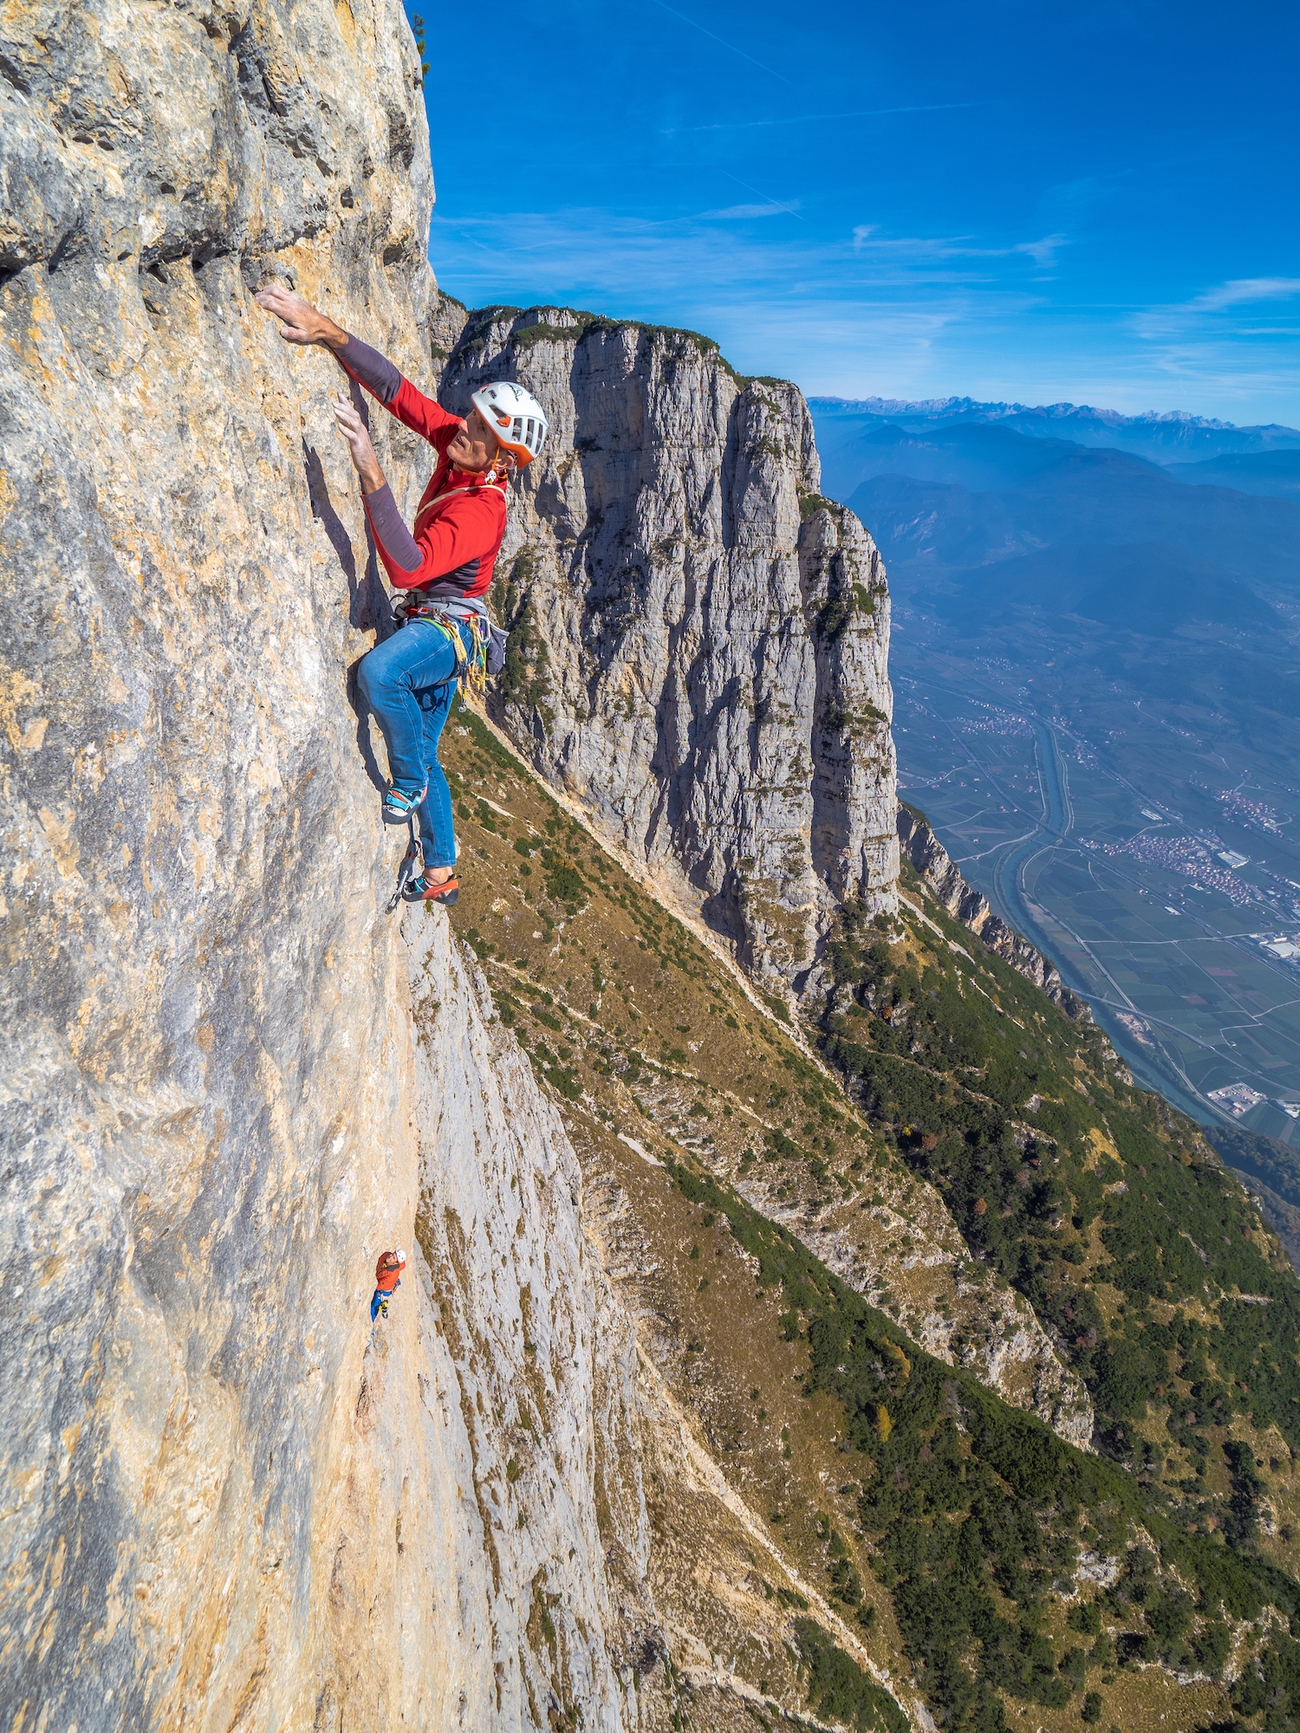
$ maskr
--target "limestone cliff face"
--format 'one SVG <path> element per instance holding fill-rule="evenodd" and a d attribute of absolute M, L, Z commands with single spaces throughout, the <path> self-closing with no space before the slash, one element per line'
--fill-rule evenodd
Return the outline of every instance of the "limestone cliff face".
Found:
<path fill-rule="evenodd" d="M 747 1726 L 757 1687 L 734 1678 L 737 1594 L 744 1593 L 744 1642 L 789 1704 L 800 1702 L 779 1556 L 750 1587 L 757 1520 L 728 1489 L 638 1343 L 583 1216 L 581 1171 L 563 1125 L 439 915 L 384 916 L 399 846 L 378 822 L 381 768 L 348 675 L 388 617 L 354 481 L 327 407 L 341 377 L 328 355 L 286 349 L 250 294 L 265 276 L 287 278 L 428 382 L 430 173 L 414 46 L 400 9 L 304 1 L 212 10 L 97 4 L 7 11 L 0 43 L 0 692 L 3 696 L 4 1197 L 0 1204 L 2 1557 L 0 1567 L 0 1706 L 13 1728 L 271 1730 L 633 1728 L 658 1733 L 692 1712 L 721 1733 Z M 429 473 L 423 447 L 378 415 L 374 432 L 395 490 L 409 507 Z M 400 1242 L 411 1260 L 387 1321 L 372 1329 L 367 1308 L 377 1253 Z M 810 1589 L 823 1623 L 857 1645 Z"/>
<path fill-rule="evenodd" d="M 334 1376 L 333 1459 L 320 1462 L 320 1568 L 313 1581 L 320 1627 L 300 1657 L 301 1677 L 314 1685 L 313 1725 L 509 1728 L 583 1724 L 611 1730 L 627 1726 L 626 1698 L 635 1666 L 649 1703 L 663 1693 L 663 1639 L 647 1579 L 650 1539 L 641 1474 L 644 1435 L 657 1403 L 641 1394 L 634 1335 L 587 1241 L 578 1207 L 580 1169 L 564 1129 L 513 1038 L 500 1027 L 483 984 L 467 968 L 442 916 L 407 915 L 405 951 L 414 1037 L 402 1058 L 411 1136 L 397 1204 L 417 1249 L 386 1324 L 372 1330 L 358 1307 Z"/>
<path fill-rule="evenodd" d="M 902 802 L 897 809 L 897 833 L 902 851 L 916 871 L 927 881 L 945 907 L 990 948 L 1041 989 L 1073 1020 L 1092 1021 L 1086 1003 L 1065 986 L 1055 965 L 994 913 L 986 898 L 967 883 L 922 815 Z"/>
<path fill-rule="evenodd" d="M 348 674 L 383 610 L 354 483 L 328 417 L 338 370 L 323 353 L 288 351 L 249 293 L 268 272 L 293 280 L 420 375 L 433 282 L 425 258 L 431 187 L 414 44 L 397 5 L 130 6 L 9 8 L 0 60 L 0 569 L 3 573 L 5 1186 L 2 1210 L 4 1499 L 0 1687 L 6 1725 L 72 1728 L 539 1727 L 581 1702 L 587 1726 L 621 1727 L 633 1643 L 655 1658 L 634 1450 L 636 1359 L 584 1249 L 572 1152 L 510 1043 L 494 1045 L 477 996 L 436 919 L 412 938 L 425 1036 L 415 1045 L 405 952 L 377 905 L 391 876 L 368 735 L 348 705 Z M 377 1252 L 401 1241 L 413 1257 L 388 1325 L 372 1333 L 367 1307 Z M 376 429 L 400 493 L 421 485 L 412 445 L 390 423 Z"/>
<path fill-rule="evenodd" d="M 898 871 L 888 655 L 889 601 L 883 565 L 870 537 L 851 513 L 822 499 L 811 420 L 798 389 L 782 381 L 738 379 L 711 343 L 690 333 L 612 322 L 562 309 L 465 311 L 444 301 L 435 319 L 446 362 L 442 400 L 458 407 L 485 377 L 515 377 L 537 393 L 552 419 L 545 456 L 525 472 L 504 558 L 513 578 L 501 602 L 516 635 L 505 693 L 505 719 L 542 774 L 582 799 L 606 831 L 648 865 L 675 877 L 752 972 L 805 990 L 837 900 L 856 895 L 889 905 Z"/>

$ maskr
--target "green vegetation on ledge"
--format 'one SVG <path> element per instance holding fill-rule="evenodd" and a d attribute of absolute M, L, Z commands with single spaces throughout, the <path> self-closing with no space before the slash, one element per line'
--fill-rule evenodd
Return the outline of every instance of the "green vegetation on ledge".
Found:
<path fill-rule="evenodd" d="M 550 1086 L 609 1234 L 657 1362 L 713 1459 L 799 1577 L 785 1584 L 755 1552 L 749 1590 L 787 1624 L 775 1650 L 753 1647 L 737 1671 L 786 1714 L 890 1731 L 889 1708 L 812 1592 L 815 1587 L 906 1703 L 921 1691 L 943 1727 L 1070 1729 L 1300 1731 L 1300 1671 L 1290 1629 L 1300 1598 L 1291 1574 L 1291 1453 L 1277 1408 L 1286 1409 L 1295 1280 L 1234 1181 L 1186 1123 L 1130 1087 L 1096 1031 L 1075 1026 L 907 879 L 903 920 L 878 926 L 850 909 L 830 959 L 840 981 L 819 1037 L 849 1093 L 743 992 L 734 975 L 571 817 L 476 716 L 459 707 L 446 736 L 466 883 L 453 922 L 478 954 L 501 1014 Z M 832 1222 L 893 1264 L 880 1302 L 916 1327 L 920 1305 L 1005 1308 L 1004 1269 L 1089 1379 L 1107 1454 L 1081 1452 L 964 1371 L 922 1351 L 908 1332 L 817 1259 L 800 1236 Z M 963 1229 L 914 1260 L 931 1193 L 914 1175 L 933 1177 Z M 652 1497 L 653 1520 L 671 1531 L 679 1513 Z M 1183 1265 L 1177 1209 L 1199 1245 Z M 1218 1386 L 1233 1391 L 1231 1418 L 1213 1406 Z M 1162 1376 L 1146 1363 L 1168 1331 Z M 1143 1191 L 1159 1229 L 1144 1232 Z"/>
<path fill-rule="evenodd" d="M 1029 983 L 929 900 L 924 921 L 905 907 L 902 934 L 892 944 L 859 908 L 846 908 L 829 956 L 840 990 L 820 1032 L 824 1050 L 913 1168 L 937 1185 L 970 1246 L 1028 1299 L 1091 1392 L 1105 1451 L 1137 1471 L 1177 1480 L 1171 1463 L 1184 1452 L 1194 1472 L 1237 1419 L 1290 1454 L 1300 1443 L 1300 1284 L 1250 1202 L 1188 1121 L 1126 1080 L 1100 1029 L 1070 1022 Z M 919 905 L 923 884 L 906 868 L 907 895 Z M 1211 1499 L 1204 1514 L 1221 1522 Z"/>
<path fill-rule="evenodd" d="M 1151 1492 L 1111 1462 L 1066 1444 L 1038 1420 L 1010 1407 L 972 1378 L 922 1353 L 895 1325 L 829 1272 L 796 1238 L 710 1178 L 678 1166 L 672 1174 L 685 1196 L 710 1215 L 724 1217 L 738 1245 L 755 1263 L 758 1290 L 779 1285 L 788 1310 L 781 1319 L 809 1345 L 805 1398 L 829 1391 L 844 1408 L 844 1473 L 858 1483 L 857 1534 L 870 1548 L 871 1570 L 889 1591 L 908 1655 L 919 1668 L 922 1689 L 950 1727 L 1004 1733 L 1006 1699 L 1062 1710 L 1092 1682 L 1154 1663 L 1170 1669 L 1218 1673 L 1240 1626 L 1259 1620 L 1267 1607 L 1285 1622 L 1300 1614 L 1300 1584 L 1270 1563 L 1179 1526 Z M 1300 1727 L 1300 1646 L 1276 1626 L 1232 1690 L 1233 1708 L 1268 1733 Z M 852 1617 L 864 1598 L 843 1533 L 822 1518 L 830 1591 Z M 1093 1637 L 1087 1646 L 1070 1639 L 1070 1631 Z"/>

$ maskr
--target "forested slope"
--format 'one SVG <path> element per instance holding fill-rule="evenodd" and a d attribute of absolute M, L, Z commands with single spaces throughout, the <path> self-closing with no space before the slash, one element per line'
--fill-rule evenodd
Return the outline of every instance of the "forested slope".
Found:
<path fill-rule="evenodd" d="M 1098 1028 L 1070 1021 L 1002 960 L 978 945 L 906 868 L 902 929 L 882 931 L 847 908 L 831 952 L 839 986 L 821 1023 L 822 1048 L 915 1172 L 936 1184 L 973 1251 L 1027 1298 L 1088 1386 L 1098 1415 L 1098 1441 L 1106 1453 L 1189 1497 L 1211 1525 L 1225 1519 L 1211 1488 L 1228 1491 L 1222 1479 L 1203 1478 L 1232 1424 L 1258 1435 L 1274 1458 L 1300 1444 L 1300 1372 L 1295 1357 L 1300 1291 L 1291 1263 L 1251 1202 L 1191 1122 L 1130 1081 Z"/>

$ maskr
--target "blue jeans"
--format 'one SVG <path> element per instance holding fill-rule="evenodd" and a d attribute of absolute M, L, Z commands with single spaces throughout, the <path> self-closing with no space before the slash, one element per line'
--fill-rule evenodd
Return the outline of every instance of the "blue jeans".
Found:
<path fill-rule="evenodd" d="M 370 1312 L 371 1322 L 375 1321 L 382 1303 L 393 1298 L 393 1294 L 376 1289 L 372 1297 Z M 397 1287 L 401 1285 L 399 1280 Z"/>
<path fill-rule="evenodd" d="M 438 744 L 458 684 L 452 677 L 457 659 L 444 632 L 426 622 L 414 619 L 363 658 L 358 668 L 358 683 L 361 694 L 379 722 L 388 750 L 392 786 L 406 793 L 417 793 L 427 785 L 426 795 L 417 812 L 425 867 L 447 867 L 455 865 L 456 849 L 450 791 L 437 757 Z M 473 652 L 472 628 L 461 623 L 459 632 L 466 655 Z"/>

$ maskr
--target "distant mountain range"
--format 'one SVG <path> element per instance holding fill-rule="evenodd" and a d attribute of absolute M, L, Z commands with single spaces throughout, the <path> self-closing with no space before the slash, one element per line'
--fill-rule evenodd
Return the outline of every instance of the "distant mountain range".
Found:
<path fill-rule="evenodd" d="M 896 593 L 968 630 L 972 617 L 991 622 L 1022 606 L 1045 608 L 1057 617 L 1076 614 L 1150 636 L 1165 637 L 1196 621 L 1241 630 L 1278 630 L 1277 601 L 1294 595 L 1294 575 L 1300 564 L 1300 450 L 1229 454 L 1192 464 L 1162 465 L 1131 451 L 1024 433 L 1008 419 L 980 421 L 962 411 L 949 420 L 929 410 L 910 425 L 863 412 L 826 409 L 814 404 L 826 492 L 847 501 L 871 530 L 885 555 Z"/>
<path fill-rule="evenodd" d="M 1037 409 L 958 398 L 931 402 L 812 400 L 825 493 L 850 505 L 878 541 L 888 571 L 898 635 L 891 646 L 901 786 L 922 806 L 969 882 L 1048 954 L 1109 1029 L 1137 1073 L 1207 1121 L 1220 1117 L 1209 1090 L 1247 1080 L 1258 1096 L 1244 1131 L 1300 1142 L 1300 1126 L 1280 1105 L 1300 1094 L 1300 1015 L 1294 974 L 1259 961 L 1259 932 L 1292 935 L 1300 906 L 1300 429 L 1232 426 L 1192 417 L 1129 417 L 1068 405 Z M 1233 1152 L 1229 1159 L 1252 1175 L 1300 1252 L 1300 1172 Z"/>
<path fill-rule="evenodd" d="M 1128 451 L 1163 464 L 1300 451 L 1300 430 L 1276 424 L 1241 427 L 1222 421 L 1173 412 L 1125 416 L 1114 411 L 1067 403 L 1042 406 L 977 401 L 964 396 L 912 401 L 872 397 L 853 400 L 834 397 L 810 398 L 825 462 L 827 444 L 836 449 L 843 443 L 852 443 L 853 434 L 883 423 L 913 429 L 944 425 L 996 424 L 1032 439 L 1066 440 L 1085 446 L 1107 446 Z M 1236 481 L 1228 483 L 1252 492 L 1273 491 Z"/>

